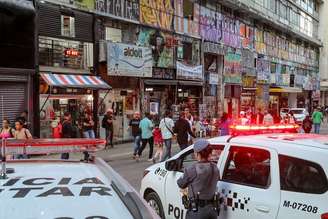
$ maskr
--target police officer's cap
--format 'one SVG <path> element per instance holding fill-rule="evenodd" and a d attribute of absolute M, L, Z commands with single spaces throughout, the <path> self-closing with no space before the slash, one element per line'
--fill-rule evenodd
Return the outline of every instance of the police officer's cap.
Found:
<path fill-rule="evenodd" d="M 209 144 L 208 140 L 204 139 L 200 139 L 195 142 L 193 147 L 195 152 L 197 152 L 197 153 L 203 150 L 209 146 Z"/>

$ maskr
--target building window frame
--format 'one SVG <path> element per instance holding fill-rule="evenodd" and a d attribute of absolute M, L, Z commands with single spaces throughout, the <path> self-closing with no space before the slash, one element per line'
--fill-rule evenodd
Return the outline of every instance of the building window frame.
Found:
<path fill-rule="evenodd" d="M 68 15 L 64 14 L 61 14 L 61 35 L 65 37 L 69 37 L 74 38 L 75 36 L 75 17 L 73 16 Z"/>

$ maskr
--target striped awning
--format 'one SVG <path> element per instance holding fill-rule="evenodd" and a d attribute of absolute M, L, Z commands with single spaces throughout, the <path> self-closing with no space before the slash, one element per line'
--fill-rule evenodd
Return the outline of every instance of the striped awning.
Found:
<path fill-rule="evenodd" d="M 97 76 L 85 75 L 78 75 L 58 74 L 46 73 L 42 73 L 40 74 L 43 79 L 49 86 L 64 87 L 82 88 L 103 89 L 111 89 L 111 86 L 109 85 L 104 81 L 98 77 Z"/>

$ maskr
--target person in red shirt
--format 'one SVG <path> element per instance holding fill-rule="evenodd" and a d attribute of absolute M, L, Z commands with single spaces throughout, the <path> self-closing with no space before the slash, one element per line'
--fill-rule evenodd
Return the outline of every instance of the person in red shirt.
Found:
<path fill-rule="evenodd" d="M 53 124 L 53 138 L 61 138 L 62 136 L 62 125 L 60 121 L 61 120 L 56 120 L 58 121 L 54 121 Z"/>
<path fill-rule="evenodd" d="M 153 131 L 154 142 L 156 147 L 156 152 L 153 158 L 153 162 L 156 163 L 156 159 L 159 158 L 159 160 L 162 160 L 163 152 L 163 140 L 161 131 L 158 125 L 156 125 L 155 129 Z"/>

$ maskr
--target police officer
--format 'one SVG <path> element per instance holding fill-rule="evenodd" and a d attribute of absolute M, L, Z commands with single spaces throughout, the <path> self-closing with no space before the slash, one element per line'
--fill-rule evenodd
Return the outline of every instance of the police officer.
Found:
<path fill-rule="evenodd" d="M 189 167 L 184 169 L 184 174 L 177 182 L 178 186 L 182 189 L 186 189 L 187 187 L 187 204 L 183 203 L 187 209 L 186 219 L 217 219 L 219 207 L 218 202 L 218 197 L 216 194 L 216 186 L 219 179 L 220 178 L 219 171 L 216 164 L 209 161 L 209 156 L 212 151 L 209 146 L 209 142 L 205 139 L 200 139 L 195 142 L 194 147 L 194 155 L 198 162 Z M 183 197 L 183 202 L 186 202 L 184 199 Z"/>

